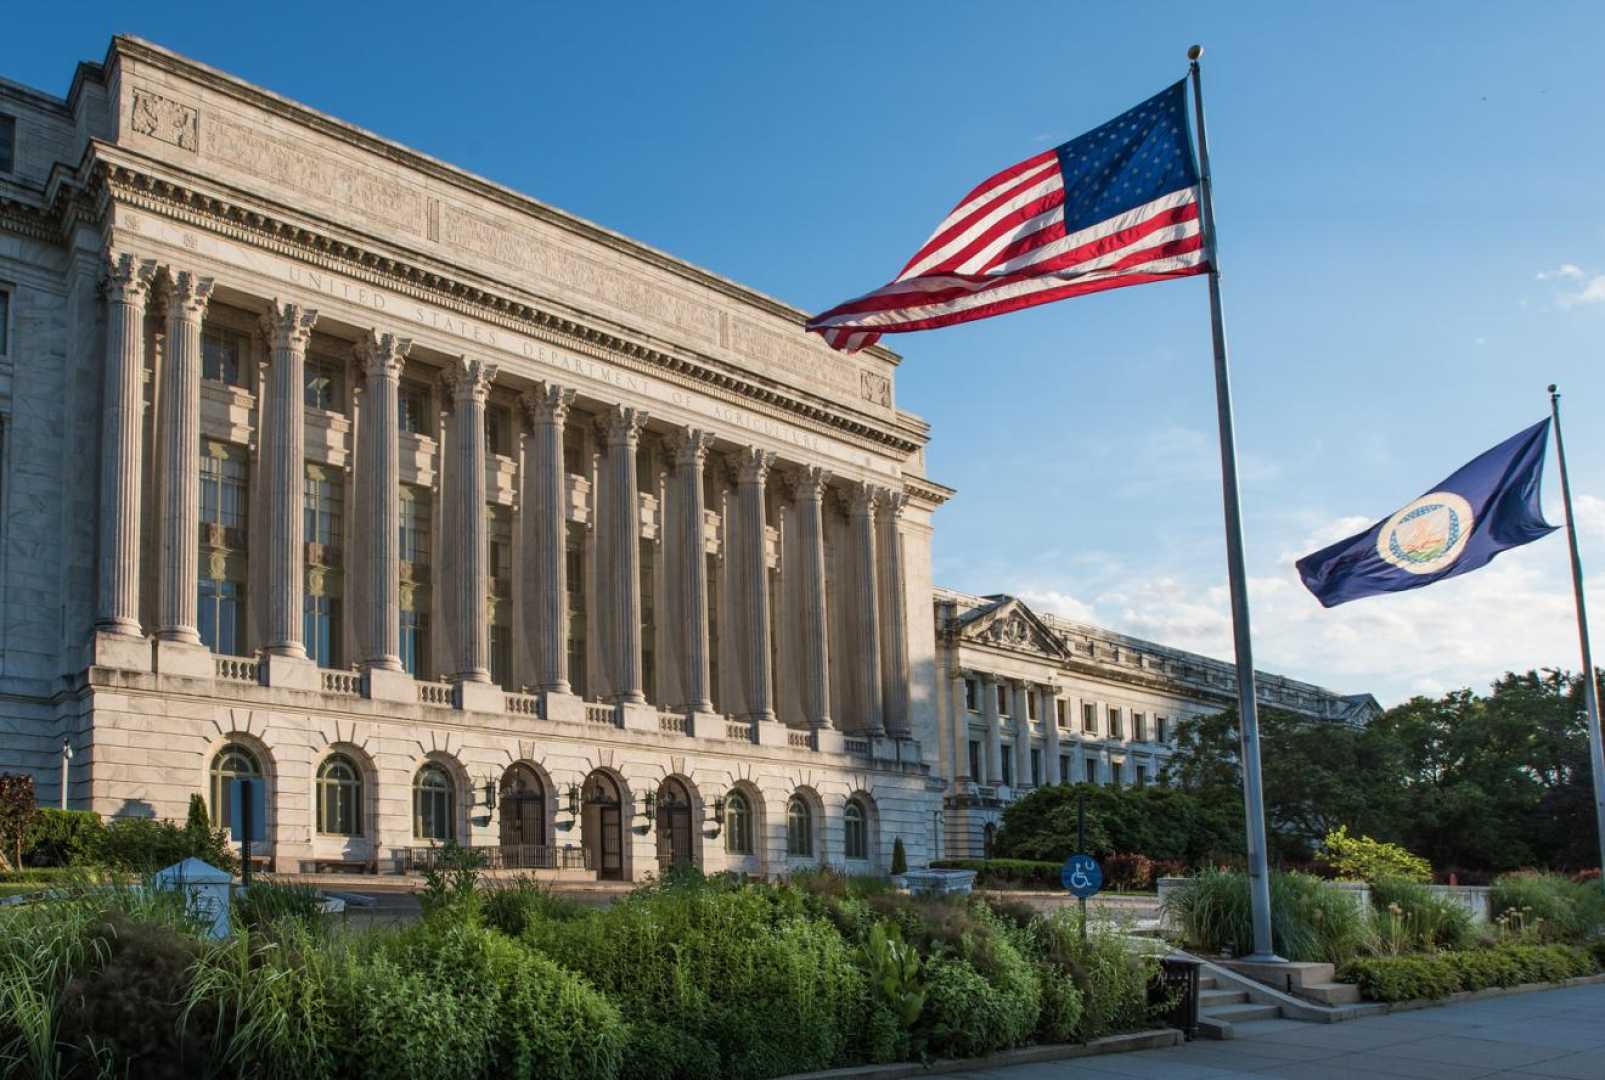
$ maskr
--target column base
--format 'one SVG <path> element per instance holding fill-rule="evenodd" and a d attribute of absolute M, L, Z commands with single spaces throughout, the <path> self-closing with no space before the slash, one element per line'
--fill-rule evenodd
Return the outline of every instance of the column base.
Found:
<path fill-rule="evenodd" d="M 580 724 L 584 722 L 585 716 L 584 700 L 574 693 L 563 693 L 551 690 L 543 692 L 543 707 L 545 719 L 555 722 Z"/>
<path fill-rule="evenodd" d="M 418 701 L 416 682 L 413 677 L 404 670 L 369 666 L 364 677 L 369 700 L 414 704 Z"/>
<path fill-rule="evenodd" d="M 846 737 L 845 733 L 835 728 L 819 728 L 814 730 L 816 748 L 819 752 L 840 753 L 845 753 L 845 745 Z"/>
<path fill-rule="evenodd" d="M 625 701 L 617 706 L 621 716 L 623 729 L 630 731 L 647 731 L 656 732 L 660 731 L 657 706 L 646 703 L 638 703 Z"/>
<path fill-rule="evenodd" d="M 83 667 L 99 667 L 130 671 L 151 672 L 153 656 L 151 640 L 143 637 L 102 630 L 97 630 L 92 633 L 84 651 Z"/>
<path fill-rule="evenodd" d="M 321 690 L 318 666 L 314 661 L 289 655 L 270 654 L 262 658 L 261 667 L 264 684 L 272 687 L 311 691 Z"/>
<path fill-rule="evenodd" d="M 215 678 L 216 670 L 212 652 L 204 645 L 185 642 L 158 639 L 154 641 L 153 669 L 160 674 L 209 679 Z"/>
<path fill-rule="evenodd" d="M 457 708 L 468 711 L 499 713 L 504 712 L 505 700 L 502 689 L 495 683 L 465 680 L 457 683 L 454 696 Z"/>
<path fill-rule="evenodd" d="M 756 734 L 756 744 L 762 746 L 789 746 L 789 729 L 784 725 L 773 719 L 758 720 L 753 724 Z"/>

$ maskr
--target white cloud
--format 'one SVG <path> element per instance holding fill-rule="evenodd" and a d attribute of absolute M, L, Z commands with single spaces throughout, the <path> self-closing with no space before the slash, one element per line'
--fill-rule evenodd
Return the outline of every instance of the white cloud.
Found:
<path fill-rule="evenodd" d="M 1558 279 L 1581 279 L 1584 275 L 1583 269 L 1574 264 L 1567 263 L 1560 265 L 1557 269 L 1550 271 L 1540 271 L 1535 275 L 1536 280 L 1543 281 Z"/>
<path fill-rule="evenodd" d="M 1599 303 L 1605 303 L 1605 273 L 1591 277 L 1578 291 L 1562 293 L 1557 299 L 1557 303 L 1564 309 L 1580 305 Z"/>
<path fill-rule="evenodd" d="M 1582 540 L 1605 541 L 1605 499 L 1586 494 L 1574 498 L 1573 506 L 1578 534 Z M 1563 522 L 1563 515 L 1557 511 L 1551 520 Z"/>

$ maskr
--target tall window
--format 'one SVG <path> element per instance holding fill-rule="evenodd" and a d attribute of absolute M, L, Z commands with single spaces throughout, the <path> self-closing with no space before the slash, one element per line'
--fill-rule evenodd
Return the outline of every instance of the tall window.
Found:
<path fill-rule="evenodd" d="M 1165 743 L 1168 741 L 1167 718 L 1162 716 L 1155 716 L 1155 738 L 1158 743 Z"/>
<path fill-rule="evenodd" d="M 430 393 L 428 389 L 415 383 L 402 382 L 398 392 L 398 423 L 400 432 L 425 436 L 431 435 L 432 426 L 429 422 L 430 402 Z"/>
<path fill-rule="evenodd" d="M 1055 699 L 1055 720 L 1058 727 L 1067 727 L 1067 702 L 1063 699 Z"/>
<path fill-rule="evenodd" d="M 228 330 L 208 328 L 202 332 L 202 379 L 233 386 L 244 386 L 250 347 L 249 339 L 245 335 Z"/>
<path fill-rule="evenodd" d="M 339 546 L 343 538 L 344 486 L 336 470 L 324 465 L 307 463 L 304 484 L 304 542 L 326 546 Z"/>
<path fill-rule="evenodd" d="M 256 757 L 248 748 L 236 743 L 230 743 L 221 748 L 213 758 L 210 768 L 210 812 L 213 825 L 218 828 L 228 829 L 232 823 L 231 805 L 233 786 L 237 779 L 261 780 L 263 773 Z"/>
<path fill-rule="evenodd" d="M 341 665 L 340 632 L 340 598 L 308 590 L 304 598 L 304 642 L 310 658 L 323 668 L 337 668 Z"/>
<path fill-rule="evenodd" d="M 7 356 L 9 349 L 9 337 L 10 293 L 0 288 L 0 356 Z"/>
<path fill-rule="evenodd" d="M 753 853 L 753 829 L 751 808 L 747 798 L 743 793 L 736 791 L 727 796 L 725 810 L 725 839 L 727 852 L 732 854 L 749 855 Z"/>
<path fill-rule="evenodd" d="M 863 807 L 857 799 L 852 799 L 847 802 L 844 815 L 845 837 L 845 858 L 865 860 L 869 857 L 866 817 Z"/>
<path fill-rule="evenodd" d="M 14 117 L 7 115 L 0 115 L 0 173 L 12 173 L 15 168 L 15 138 L 16 122 Z"/>
<path fill-rule="evenodd" d="M 1135 786 L 1140 789 L 1146 788 L 1148 780 L 1148 774 L 1146 766 L 1139 764 L 1135 766 Z"/>
<path fill-rule="evenodd" d="M 510 453 L 505 409 L 494 405 L 487 405 L 484 411 L 485 444 L 487 455 L 506 455 Z"/>
<path fill-rule="evenodd" d="M 974 678 L 966 677 L 964 681 L 965 706 L 967 711 L 976 712 L 979 708 L 979 698 L 978 683 Z"/>
<path fill-rule="evenodd" d="M 720 582 L 718 556 L 708 554 L 706 572 L 708 625 L 709 629 L 707 651 L 709 673 L 708 692 L 714 712 L 720 712 L 722 695 L 719 660 L 720 652 Z"/>
<path fill-rule="evenodd" d="M 568 665 L 571 688 L 575 694 L 585 698 L 588 692 L 587 639 L 587 618 L 585 584 L 585 534 L 583 526 L 571 522 L 567 524 L 566 541 L 566 581 L 568 605 Z"/>
<path fill-rule="evenodd" d="M 1026 693 L 1027 715 L 1028 721 L 1036 721 L 1038 718 L 1037 701 L 1037 695 L 1028 688 Z"/>
<path fill-rule="evenodd" d="M 1059 765 L 1059 775 L 1061 783 L 1069 783 L 1071 780 L 1071 756 L 1067 754 L 1061 754 L 1058 759 Z"/>
<path fill-rule="evenodd" d="M 203 576 L 198 583 L 198 633 L 202 644 L 215 653 L 229 655 L 244 655 L 245 593 L 243 584 L 230 580 L 220 580 Z"/>
<path fill-rule="evenodd" d="M 205 524 L 218 525 L 225 529 L 243 530 L 247 523 L 248 493 L 248 467 L 245 449 L 236 445 L 204 442 L 200 459 L 200 520 Z"/>
<path fill-rule="evenodd" d="M 344 363 L 336 359 L 320 357 L 308 357 L 304 364 L 304 406 L 332 412 L 344 412 Z"/>
<path fill-rule="evenodd" d="M 978 783 L 983 782 L 985 778 L 981 768 L 981 745 L 979 741 L 971 740 L 968 745 L 969 751 L 969 777 Z"/>
<path fill-rule="evenodd" d="M 401 562 L 426 567 L 430 561 L 431 544 L 430 515 L 431 507 L 429 490 L 411 485 L 402 485 L 400 496 L 400 520 L 399 555 Z"/>
<path fill-rule="evenodd" d="M 429 670 L 428 653 L 428 643 L 429 623 L 427 614 L 412 610 L 402 610 L 400 614 L 400 657 L 404 670 L 415 678 L 425 678 Z"/>
<path fill-rule="evenodd" d="M 995 686 L 998 713 L 1005 716 L 1009 714 L 1008 692 L 1006 684 L 1000 681 Z"/>
<path fill-rule="evenodd" d="M 1030 754 L 1031 782 L 1033 786 L 1040 786 L 1042 782 L 1042 751 L 1038 748 L 1031 748 Z"/>
<path fill-rule="evenodd" d="M 415 839 L 446 842 L 455 840 L 455 811 L 456 795 L 454 783 L 444 767 L 434 763 L 427 763 L 418 771 L 413 782 L 414 832 Z"/>
<path fill-rule="evenodd" d="M 505 691 L 512 692 L 516 689 L 513 684 L 511 628 L 494 622 L 488 627 L 490 680 Z"/>
<path fill-rule="evenodd" d="M 1085 772 L 1084 776 L 1085 782 L 1092 784 L 1099 784 L 1099 758 L 1090 756 L 1085 759 Z"/>
<path fill-rule="evenodd" d="M 1119 788 L 1122 784 L 1123 763 L 1119 762 L 1112 762 L 1110 767 L 1111 775 L 1111 782 L 1113 786 Z"/>
<path fill-rule="evenodd" d="M 1097 730 L 1096 704 L 1088 702 L 1082 705 L 1082 732 L 1095 734 Z"/>
<path fill-rule="evenodd" d="M 360 836 L 363 831 L 362 815 L 363 785 L 361 772 L 351 759 L 341 754 L 335 754 L 326 759 L 319 768 L 317 776 L 317 831 L 322 834 L 346 836 Z"/>
<path fill-rule="evenodd" d="M 1142 713 L 1133 713 L 1133 737 L 1135 741 L 1142 742 L 1147 741 L 1147 732 L 1146 715 Z"/>
<path fill-rule="evenodd" d="M 1118 708 L 1111 706 L 1109 710 L 1109 737 L 1113 739 L 1123 739 L 1122 711 Z"/>
<path fill-rule="evenodd" d="M 788 801 L 787 814 L 787 828 L 788 856 L 812 857 L 813 853 L 812 818 L 811 810 L 804 798 L 795 795 Z"/>
<path fill-rule="evenodd" d="M 1006 743 L 1001 746 L 1001 781 L 1004 786 L 1013 787 L 1013 744 Z"/>
<path fill-rule="evenodd" d="M 654 542 L 642 539 L 639 543 L 639 590 L 638 595 L 640 615 L 640 672 L 641 686 L 648 702 L 657 703 L 662 700 L 656 690 L 656 636 L 655 631 L 656 613 L 654 579 Z"/>

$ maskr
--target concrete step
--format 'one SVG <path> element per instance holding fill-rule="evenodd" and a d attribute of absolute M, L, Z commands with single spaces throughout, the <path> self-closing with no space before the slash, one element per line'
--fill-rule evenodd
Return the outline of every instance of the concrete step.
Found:
<path fill-rule="evenodd" d="M 1205 1017 L 1214 1021 L 1222 1021 L 1229 1024 L 1274 1018 L 1280 1015 L 1280 1007 L 1273 1004 L 1266 1005 L 1247 1003 L 1208 1008 L 1200 1013 L 1201 1019 Z"/>
<path fill-rule="evenodd" d="M 1209 989 L 1199 991 L 1199 1005 L 1201 1011 L 1213 1008 L 1244 1003 L 1250 999 L 1246 991 L 1227 989 Z"/>
<path fill-rule="evenodd" d="M 1214 975 L 1204 972 L 1200 972 L 1198 983 L 1200 990 L 1211 989 L 1217 987 L 1218 981 Z"/>
<path fill-rule="evenodd" d="M 1323 1005 L 1332 1006 L 1354 1004 L 1361 1001 L 1359 987 L 1353 984 L 1331 982 L 1322 984 L 1301 986 L 1294 990 L 1295 996 Z"/>

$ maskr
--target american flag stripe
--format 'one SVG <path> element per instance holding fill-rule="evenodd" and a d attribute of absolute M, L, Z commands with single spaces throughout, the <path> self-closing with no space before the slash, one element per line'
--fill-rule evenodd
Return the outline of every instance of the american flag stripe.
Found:
<path fill-rule="evenodd" d="M 836 348 L 851 352 L 875 343 L 881 333 L 920 330 L 970 321 L 1091 292 L 1199 274 L 1208 270 L 1198 216 L 1197 178 L 1186 121 L 1184 83 L 1180 82 L 1092 132 L 1002 170 L 965 195 L 890 284 L 817 315 L 807 326 Z"/>

